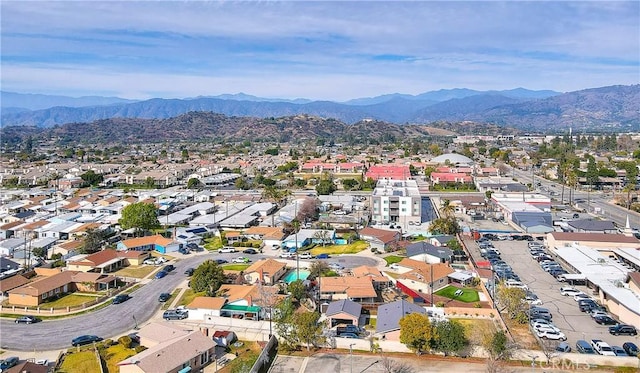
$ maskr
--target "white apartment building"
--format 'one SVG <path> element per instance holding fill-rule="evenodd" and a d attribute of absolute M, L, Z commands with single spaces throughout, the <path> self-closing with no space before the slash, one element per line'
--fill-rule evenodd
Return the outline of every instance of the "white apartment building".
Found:
<path fill-rule="evenodd" d="M 372 194 L 371 204 L 372 220 L 379 224 L 397 224 L 406 229 L 407 225 L 419 224 L 421 221 L 421 198 L 416 181 L 412 180 L 402 180 L 382 179 L 377 182 L 377 184 Z"/>

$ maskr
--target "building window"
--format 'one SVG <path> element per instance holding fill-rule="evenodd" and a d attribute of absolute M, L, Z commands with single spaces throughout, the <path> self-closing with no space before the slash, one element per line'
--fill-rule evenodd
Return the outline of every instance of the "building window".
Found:
<path fill-rule="evenodd" d="M 406 202 L 407 201 L 403 200 L 402 199 L 401 204 L 406 204 Z"/>
<path fill-rule="evenodd" d="M 384 209 L 383 207 L 383 211 L 387 212 L 388 210 L 389 209 L 385 207 Z"/>

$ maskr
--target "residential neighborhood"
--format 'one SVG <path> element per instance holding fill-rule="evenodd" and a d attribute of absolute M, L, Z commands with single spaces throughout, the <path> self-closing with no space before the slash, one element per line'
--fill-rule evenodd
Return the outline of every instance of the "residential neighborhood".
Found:
<path fill-rule="evenodd" d="M 615 347 L 636 343 L 640 319 L 640 219 L 636 189 L 622 189 L 638 181 L 635 151 L 599 167 L 615 167 L 616 178 L 592 178 L 588 173 L 592 159 L 586 149 L 571 181 L 559 160 L 540 155 L 539 148 L 558 143 L 557 137 L 452 139 L 440 150 L 411 157 L 400 151 L 349 152 L 347 146 L 320 147 L 302 163 L 288 155 L 302 151 L 293 147 L 271 154 L 265 149 L 208 159 L 191 156 L 138 162 L 132 174 L 127 151 L 114 163 L 54 159 L 44 164 L 3 160 L 0 217 L 0 272 L 2 349 L 21 356 L 29 351 L 56 352 L 50 369 L 65 371 L 79 353 L 92 351 L 88 359 L 108 367 L 108 372 L 212 372 L 242 364 L 275 364 L 286 352 L 321 350 L 434 354 L 505 360 L 556 356 L 581 362 L 580 341 L 605 340 Z M 635 366 L 637 358 L 623 356 L 614 361 L 588 355 L 593 365 Z M 481 335 L 505 339 L 503 349 L 495 352 Z M 102 176 L 93 184 L 85 182 L 87 172 Z M 17 338 L 23 333 L 41 337 L 31 340 Z M 504 355 L 509 346 L 517 346 L 513 356 Z M 562 343 L 571 347 L 561 354 Z"/>

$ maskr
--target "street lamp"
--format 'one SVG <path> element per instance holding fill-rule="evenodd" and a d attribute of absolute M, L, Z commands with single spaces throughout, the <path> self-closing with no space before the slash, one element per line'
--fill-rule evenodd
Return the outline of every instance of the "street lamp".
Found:
<path fill-rule="evenodd" d="M 349 345 L 350 355 L 350 373 L 353 373 L 353 360 L 352 349 L 355 344 L 356 343 L 353 343 Z"/>

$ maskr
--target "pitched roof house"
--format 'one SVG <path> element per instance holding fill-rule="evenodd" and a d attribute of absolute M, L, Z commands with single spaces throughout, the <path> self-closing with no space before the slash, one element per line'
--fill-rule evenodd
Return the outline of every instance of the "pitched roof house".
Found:
<path fill-rule="evenodd" d="M 400 331 L 399 321 L 405 316 L 414 313 L 426 314 L 426 310 L 424 308 L 403 299 L 389 303 L 378 306 L 378 316 L 376 324 L 376 334 L 380 336 L 383 340 L 399 341 Z"/>
<path fill-rule="evenodd" d="M 359 322 L 362 311 L 362 305 L 346 298 L 338 301 L 331 302 L 324 313 L 329 321 L 330 328 L 338 324 L 351 324 L 359 326 Z"/>
<path fill-rule="evenodd" d="M 357 277 L 349 276 L 347 277 L 321 277 L 319 281 L 320 287 L 320 299 L 325 300 L 349 299 L 354 301 L 363 302 L 374 302 L 377 296 L 371 277 Z"/>
<path fill-rule="evenodd" d="M 244 271 L 246 281 L 252 284 L 261 281 L 263 284 L 272 285 L 276 284 L 286 273 L 286 264 L 282 262 L 269 258 L 261 260 L 254 263 Z"/>

